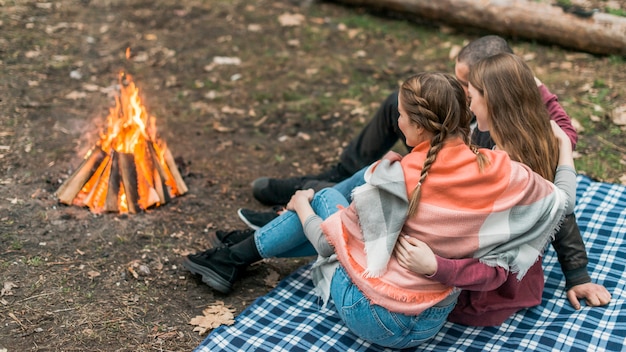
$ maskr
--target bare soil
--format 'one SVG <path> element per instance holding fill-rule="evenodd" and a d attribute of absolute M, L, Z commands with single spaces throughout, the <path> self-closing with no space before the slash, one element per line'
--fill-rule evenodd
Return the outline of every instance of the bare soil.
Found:
<path fill-rule="evenodd" d="M 48 2 L 29 0 L 0 0 L 0 91 L 0 289 L 0 351 L 192 351 L 203 339 L 188 322 L 218 300 L 240 312 L 292 271 L 312 259 L 267 260 L 251 268 L 229 296 L 217 294 L 181 267 L 182 256 L 207 247 L 206 233 L 219 229 L 245 228 L 235 215 L 238 207 L 265 209 L 251 196 L 250 182 L 258 176 L 288 176 L 318 172 L 336 161 L 343 145 L 365 124 L 382 99 L 407 75 L 422 70 L 452 71 L 451 52 L 482 33 L 427 24 L 398 24 L 398 18 L 368 16 L 364 10 L 324 2 L 270 1 L 63 0 Z M 54 194 L 95 142 L 114 99 L 118 73 L 123 70 L 133 75 L 149 113 L 156 116 L 159 132 L 176 158 L 189 192 L 165 205 L 137 214 L 93 214 L 86 208 L 59 204 Z M 581 92 L 599 80 L 612 91 L 604 102 L 611 106 L 625 106 L 626 69 L 623 61 L 510 38 L 516 52 L 528 59 L 540 78 L 572 108 L 590 103 Z M 589 154 L 609 143 L 616 153 L 624 153 L 623 131 L 611 134 L 607 132 L 599 137 L 583 135 Z M 215 64 L 214 57 L 240 58 L 241 65 Z M 133 57 L 125 59 L 125 52 L 130 46 Z M 609 117 L 598 111 L 598 118 L 606 122 Z"/>

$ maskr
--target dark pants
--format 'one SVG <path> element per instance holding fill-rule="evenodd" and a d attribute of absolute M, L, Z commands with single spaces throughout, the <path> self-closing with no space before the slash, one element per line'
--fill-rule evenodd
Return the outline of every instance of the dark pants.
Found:
<path fill-rule="evenodd" d="M 398 126 L 398 120 L 399 116 L 398 107 L 398 92 L 396 91 L 387 97 L 368 124 L 362 129 L 358 136 L 351 140 L 340 156 L 340 162 L 344 169 L 353 175 L 356 172 L 378 160 L 383 156 L 400 140 L 405 144 L 405 138 Z"/>

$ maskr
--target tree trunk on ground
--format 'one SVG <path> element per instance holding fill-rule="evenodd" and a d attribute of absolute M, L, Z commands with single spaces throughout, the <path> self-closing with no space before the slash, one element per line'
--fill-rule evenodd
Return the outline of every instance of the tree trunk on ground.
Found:
<path fill-rule="evenodd" d="M 548 4 L 530 1 L 508 0 L 438 0 L 434 1 L 412 0 L 334 0 L 335 2 L 388 10 L 399 13 L 416 15 L 421 18 L 452 26 L 467 26 L 490 31 L 496 34 L 537 40 L 595 54 L 605 54 L 626 55 L 626 17 L 623 17 L 597 12 L 589 17 L 583 17 L 564 12 L 562 8 Z"/>

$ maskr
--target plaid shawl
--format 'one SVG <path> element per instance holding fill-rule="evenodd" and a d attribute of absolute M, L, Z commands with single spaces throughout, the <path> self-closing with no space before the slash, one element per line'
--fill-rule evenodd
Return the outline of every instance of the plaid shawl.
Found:
<path fill-rule="evenodd" d="M 406 186 L 401 164 L 387 159 L 382 159 L 379 163 L 373 164 L 365 173 L 365 184 L 354 189 L 352 196 L 359 218 L 360 224 L 364 239 L 367 256 L 367 266 L 364 277 L 380 277 L 385 270 L 405 221 L 408 209 L 408 202 Z"/>
<path fill-rule="evenodd" d="M 473 255 L 484 263 L 493 266 L 500 266 L 517 273 L 520 280 L 535 262 L 558 228 L 563 218 L 567 200 L 565 194 L 550 183 L 531 172 L 530 176 L 538 179 L 533 182 L 529 182 L 524 190 L 514 186 L 509 187 L 500 197 L 502 203 L 509 203 L 511 199 L 516 199 L 516 204 L 510 208 L 494 207 L 498 209 L 487 216 L 478 233 L 479 248 Z M 385 158 L 370 167 L 365 174 L 366 183 L 353 191 L 353 199 L 364 241 L 367 261 L 364 277 L 380 277 L 385 271 L 399 235 L 405 223 L 408 206 L 407 190 L 402 164 Z M 528 169 L 525 165 L 513 162 L 511 182 L 515 182 L 515 177 L 521 177 L 526 174 Z M 432 222 L 441 221 L 441 218 L 431 218 Z M 417 226 L 429 226 L 429 223 L 421 223 Z"/>

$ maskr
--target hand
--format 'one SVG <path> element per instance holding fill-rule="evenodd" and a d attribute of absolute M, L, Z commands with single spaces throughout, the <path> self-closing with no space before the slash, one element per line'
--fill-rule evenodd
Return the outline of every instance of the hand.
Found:
<path fill-rule="evenodd" d="M 550 122 L 553 132 L 556 137 L 558 141 L 559 147 L 559 156 L 558 165 L 568 165 L 575 168 L 573 157 L 572 146 L 568 136 L 563 130 L 555 121 L 551 120 Z"/>
<path fill-rule="evenodd" d="M 309 189 L 305 190 L 300 190 L 296 191 L 294 195 L 291 198 L 289 202 L 286 207 L 287 210 L 298 211 L 297 208 L 302 205 L 307 204 L 305 205 L 310 205 L 311 200 L 312 200 L 315 193 L 313 189 Z"/>
<path fill-rule="evenodd" d="M 401 235 L 396 244 L 394 252 L 399 264 L 406 269 L 418 274 L 429 275 L 433 275 L 437 270 L 437 263 L 435 255 L 426 243 L 417 239 L 407 236 L 403 236 Z"/>
<path fill-rule="evenodd" d="M 587 283 L 574 286 L 567 291 L 567 297 L 572 306 L 577 310 L 581 309 L 581 305 L 578 299 L 584 299 L 587 305 L 593 307 L 607 305 L 611 299 L 611 295 L 604 286 L 593 283 Z"/>
<path fill-rule="evenodd" d="M 554 134 L 561 143 L 566 142 L 570 144 L 571 144 L 571 142 L 569 138 L 562 128 L 553 120 L 550 120 L 551 127 Z"/>

